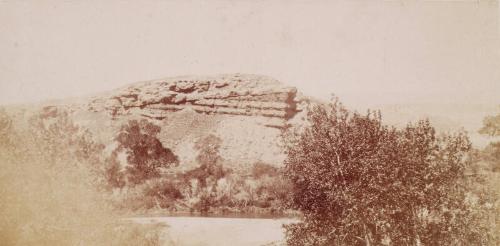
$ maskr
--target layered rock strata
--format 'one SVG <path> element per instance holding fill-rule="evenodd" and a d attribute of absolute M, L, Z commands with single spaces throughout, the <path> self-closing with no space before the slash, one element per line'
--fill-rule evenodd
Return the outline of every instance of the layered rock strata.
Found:
<path fill-rule="evenodd" d="M 93 99 L 88 105 L 88 109 L 95 112 L 104 111 L 114 117 L 120 117 L 120 115 L 138 114 L 142 116 L 161 120 L 167 117 L 169 113 L 178 111 L 188 108 L 198 113 L 246 116 L 254 116 L 280 120 L 284 122 L 292 117 L 298 112 L 296 96 L 297 90 L 293 87 L 284 86 L 276 80 L 264 76 L 235 74 L 210 77 L 181 77 L 142 82 L 120 89 L 106 96 Z"/>

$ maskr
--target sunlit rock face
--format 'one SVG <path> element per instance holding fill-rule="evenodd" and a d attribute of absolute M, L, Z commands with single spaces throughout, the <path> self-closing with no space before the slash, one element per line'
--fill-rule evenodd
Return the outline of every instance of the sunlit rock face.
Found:
<path fill-rule="evenodd" d="M 197 150 L 193 147 L 196 141 L 212 134 L 221 139 L 220 154 L 227 164 L 233 167 L 248 167 L 258 161 L 280 166 L 285 156 L 280 144 L 282 131 L 290 126 L 296 125 L 303 121 L 304 109 L 309 99 L 300 95 L 294 87 L 287 86 L 274 79 L 265 76 L 241 74 L 228 74 L 214 76 L 189 76 L 169 78 L 135 83 L 115 90 L 90 97 L 77 103 L 69 102 L 61 104 L 69 107 L 75 120 L 88 129 L 103 142 L 113 147 L 113 140 L 122 125 L 132 119 L 146 119 L 161 127 L 159 137 L 161 142 L 179 156 L 180 163 L 179 168 L 188 169 L 196 165 Z"/>
<path fill-rule="evenodd" d="M 307 104 L 322 104 L 326 102 L 302 95 L 296 89 L 267 76 L 242 74 L 226 74 L 211 76 L 186 76 L 161 79 L 134 83 L 124 87 L 83 98 L 56 100 L 37 105 L 31 104 L 11 107 L 17 118 L 26 119 L 30 113 L 42 113 L 42 117 L 49 118 L 57 115 L 59 109 L 69 112 L 75 122 L 90 130 L 97 139 L 112 149 L 115 137 L 122 126 L 132 119 L 146 119 L 161 127 L 159 138 L 161 142 L 179 156 L 181 162 L 179 167 L 188 169 L 197 165 L 196 158 L 198 152 L 194 147 L 195 142 L 207 136 L 214 135 L 221 139 L 220 153 L 228 165 L 245 167 L 259 161 L 277 165 L 282 165 L 285 156 L 281 144 L 281 132 L 288 127 L 300 127 L 307 123 L 305 120 Z M 481 147 L 487 145 L 491 140 L 481 136 L 476 132 L 482 125 L 482 119 L 487 115 L 495 115 L 499 106 L 463 105 L 396 105 L 392 107 L 381 107 L 384 122 L 399 127 L 404 127 L 408 121 L 415 121 L 424 118 L 429 118 L 438 131 L 454 131 L 464 127 L 469 133 L 473 141 Z"/>
<path fill-rule="evenodd" d="M 209 77 L 180 77 L 163 79 L 138 83 L 118 90 L 105 97 L 96 98 L 89 103 L 88 107 L 89 111 L 105 111 L 111 116 L 116 117 L 133 114 L 160 120 L 165 119 L 170 113 L 188 109 L 201 114 L 216 115 L 220 114 L 269 118 L 269 126 L 284 127 L 287 120 L 294 117 L 298 110 L 296 96 L 297 92 L 295 88 L 282 85 L 280 82 L 268 77 L 253 75 L 232 74 Z"/>

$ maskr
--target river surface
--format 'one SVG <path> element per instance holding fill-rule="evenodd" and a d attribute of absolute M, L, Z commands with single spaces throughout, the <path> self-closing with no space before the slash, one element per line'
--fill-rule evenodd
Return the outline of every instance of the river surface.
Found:
<path fill-rule="evenodd" d="M 255 246 L 264 245 L 268 246 L 283 245 L 284 235 L 284 230 L 282 225 L 297 222 L 297 219 L 287 218 L 239 218 L 217 217 L 191 217 L 175 216 L 173 217 L 148 217 L 132 218 L 131 220 L 141 224 L 160 223 L 167 225 L 165 232 L 173 245 L 180 246 Z"/>

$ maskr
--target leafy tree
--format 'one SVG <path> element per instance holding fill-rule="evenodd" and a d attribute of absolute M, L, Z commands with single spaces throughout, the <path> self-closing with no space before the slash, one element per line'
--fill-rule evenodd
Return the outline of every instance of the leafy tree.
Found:
<path fill-rule="evenodd" d="M 479 133 L 487 135 L 494 137 L 496 137 L 500 136 L 500 114 L 499 114 L 495 116 L 488 116 L 484 118 L 483 122 L 483 126 L 479 131 Z"/>
<path fill-rule="evenodd" d="M 28 122 L 29 127 L 21 134 L 30 134 L 35 142 L 29 143 L 39 145 L 44 147 L 45 157 L 50 158 L 47 160 L 39 160 L 50 163 L 57 162 L 57 159 L 73 159 L 78 163 L 86 163 L 90 166 L 84 168 L 88 168 L 92 174 L 93 181 L 100 189 L 104 188 L 106 182 L 104 178 L 105 168 L 105 160 L 103 152 L 105 146 L 95 141 L 90 131 L 75 124 L 66 110 L 51 107 L 45 108 L 38 114 L 29 117 Z M 64 146 L 65 150 L 61 151 L 61 146 Z"/>
<path fill-rule="evenodd" d="M 205 169 L 207 174 L 214 177 L 218 179 L 224 176 L 222 165 L 222 158 L 220 155 L 220 149 L 222 142 L 220 138 L 212 134 L 204 138 L 198 140 L 195 144 L 195 149 L 199 152 L 196 158 L 197 162 L 199 163 L 201 168 Z"/>
<path fill-rule="evenodd" d="M 110 189 L 117 187 L 117 188 L 121 188 L 125 186 L 126 184 L 126 179 L 125 175 L 122 171 L 121 165 L 118 159 L 116 150 L 111 155 L 107 160 L 107 166 L 106 171 L 105 173 L 108 184 L 107 188 Z"/>
<path fill-rule="evenodd" d="M 500 171 L 500 141 L 494 141 L 489 144 L 483 151 L 483 159 L 489 162 L 493 171 Z M 479 131 L 479 133 L 492 137 L 500 137 L 500 114 L 496 116 L 487 116 L 483 121 L 483 127 Z"/>
<path fill-rule="evenodd" d="M 0 245 L 159 245 L 160 241 L 160 229 L 146 228 L 133 225 L 126 225 L 118 214 L 109 206 L 106 194 L 101 189 L 103 160 L 102 145 L 92 140 L 91 134 L 74 123 L 69 114 L 62 110 L 54 108 L 49 116 L 42 114 L 24 114 L 27 118 L 13 117 L 4 111 L 0 111 L 0 162 L 2 169 L 0 173 L 0 237 Z"/>
<path fill-rule="evenodd" d="M 225 177 L 228 172 L 222 165 L 223 160 L 219 153 L 222 140 L 218 137 L 212 134 L 203 138 L 202 138 L 195 142 L 195 149 L 199 151 L 196 159 L 199 164 L 199 166 L 185 173 L 183 177 L 187 180 L 192 179 L 196 179 L 199 185 L 194 192 L 195 196 L 199 197 L 199 201 L 194 204 L 195 208 L 203 213 L 207 213 L 211 207 L 215 206 L 218 201 L 217 198 L 217 181 Z"/>
<path fill-rule="evenodd" d="M 285 147 L 288 155 L 285 161 L 285 174 L 291 181 L 293 189 L 290 207 L 303 213 L 303 221 L 286 227 L 288 245 L 444 245 L 484 245 L 492 240 L 481 215 L 473 214 L 467 204 L 467 185 L 465 171 L 469 163 L 468 157 L 471 146 L 466 135 L 462 133 L 451 135 L 437 136 L 434 129 L 428 121 L 421 121 L 416 124 L 410 124 L 400 130 L 383 125 L 380 113 L 370 113 L 363 115 L 347 111 L 337 99 L 327 106 L 317 104 L 308 111 L 308 126 L 301 130 L 289 130 L 284 137 Z"/>
<path fill-rule="evenodd" d="M 186 173 L 187 177 L 193 177 L 199 180 L 202 188 L 206 187 L 208 185 L 208 181 L 216 181 L 226 175 L 227 170 L 224 170 L 222 163 L 223 160 L 219 153 L 220 148 L 222 141 L 220 138 L 214 135 L 210 135 L 206 137 L 199 139 L 195 144 L 195 149 L 198 150 L 198 154 L 195 160 L 199 163 L 198 167 Z"/>
<path fill-rule="evenodd" d="M 158 133 L 160 132 L 161 128 L 143 119 L 139 121 L 135 120 L 131 120 L 122 127 L 115 139 L 119 144 L 114 153 L 118 153 L 123 150 L 127 155 L 127 164 L 125 174 L 127 180 L 133 184 L 139 184 L 149 179 L 160 176 L 160 172 L 161 168 L 167 168 L 174 165 L 178 165 L 178 157 L 169 149 L 164 147 L 157 137 Z M 118 174 L 116 163 L 108 169 L 110 174 L 114 173 Z M 115 175 L 111 175 L 118 185 L 124 185 L 120 177 Z"/>

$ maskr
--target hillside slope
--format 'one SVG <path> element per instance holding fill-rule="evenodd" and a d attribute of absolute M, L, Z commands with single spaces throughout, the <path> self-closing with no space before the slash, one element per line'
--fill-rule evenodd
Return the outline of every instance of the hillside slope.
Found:
<path fill-rule="evenodd" d="M 206 77 L 179 77 L 140 82 L 75 103 L 62 103 L 59 107 L 69 108 L 78 123 L 88 128 L 105 143 L 111 144 L 116 133 L 122 124 L 132 119 L 148 119 L 161 127 L 160 140 L 165 146 L 173 150 L 179 157 L 182 169 L 193 167 L 196 154 L 194 144 L 197 140 L 212 134 L 222 139 L 221 153 L 226 162 L 236 165 L 248 165 L 260 161 L 279 166 L 285 158 L 279 144 L 281 131 L 293 122 L 300 121 L 303 108 L 307 100 L 299 95 L 294 87 L 288 87 L 269 77 L 254 75 L 231 74 Z"/>
<path fill-rule="evenodd" d="M 188 169 L 194 167 L 197 151 L 193 148 L 196 141 L 210 135 L 214 135 L 222 139 L 221 154 L 225 161 L 231 165 L 247 166 L 258 161 L 280 166 L 285 157 L 279 143 L 282 130 L 289 126 L 304 124 L 305 106 L 311 102 L 320 102 L 312 98 L 303 96 L 293 87 L 286 86 L 276 80 L 266 76 L 243 74 L 224 74 L 212 76 L 184 76 L 139 82 L 111 91 L 85 98 L 52 101 L 36 105 L 23 105 L 11 108 L 18 118 L 26 118 L 30 113 L 43 112 L 48 115 L 60 109 L 64 109 L 70 112 L 75 122 L 87 128 L 103 143 L 113 148 L 114 138 L 122 125 L 132 119 L 146 119 L 161 126 L 160 141 L 178 155 L 181 163 L 179 168 Z M 453 131 L 463 128 L 468 131 L 474 144 L 478 147 L 484 146 L 491 140 L 477 134 L 484 116 L 495 114 L 500 108 L 496 106 L 479 106 L 463 105 L 386 105 L 374 109 L 381 109 L 385 123 L 399 127 L 406 125 L 408 121 L 415 121 L 420 119 L 429 118 L 438 131 Z"/>

